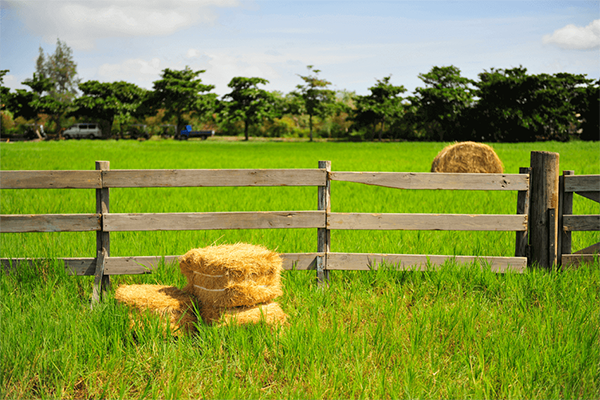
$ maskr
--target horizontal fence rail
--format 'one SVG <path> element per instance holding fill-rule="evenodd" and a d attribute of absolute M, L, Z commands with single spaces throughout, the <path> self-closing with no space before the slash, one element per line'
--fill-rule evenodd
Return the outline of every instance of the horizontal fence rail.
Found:
<path fill-rule="evenodd" d="M 325 186 L 327 179 L 326 171 L 315 169 L 291 169 L 281 170 L 240 169 L 236 170 L 113 170 L 103 171 L 103 187 L 112 188 L 159 187 L 225 187 L 264 186 Z"/>
<path fill-rule="evenodd" d="M 125 275 L 148 274 L 152 273 L 161 262 L 168 264 L 178 263 L 179 256 L 134 256 L 130 257 L 110 257 L 105 260 L 105 265 L 104 274 L 109 276 L 116 275 Z M 281 255 L 284 270 L 316 270 L 317 258 L 324 257 L 325 253 L 282 253 Z M 84 276 L 94 276 L 96 270 L 97 258 L 61 258 L 60 261 L 64 263 L 66 269 L 75 275 Z M 30 266 L 41 259 L 14 258 L 1 258 L 0 263 L 6 271 L 18 265 L 26 265 Z"/>
<path fill-rule="evenodd" d="M 386 213 L 373 214 L 365 213 L 329 213 L 328 218 L 328 225 L 329 229 L 362 230 L 425 230 L 460 231 L 527 231 L 527 215 L 503 215 L 481 214 L 477 215 L 455 214 L 422 214 L 412 213 L 408 214 Z"/>
<path fill-rule="evenodd" d="M 392 172 L 330 172 L 331 181 L 341 181 L 359 183 L 399 189 L 420 189 L 443 190 L 527 190 L 529 186 L 529 175 L 525 174 L 491 174 L 469 173 L 414 173 Z"/>
<path fill-rule="evenodd" d="M 102 230 L 101 221 L 101 214 L 39 214 L 29 215 L 21 214 L 19 215 L 0 215 L 0 233 L 48 232 L 74 232 L 97 231 Z"/>
<path fill-rule="evenodd" d="M 482 262 L 488 264 L 493 272 L 505 272 L 509 271 L 518 272 L 524 272 L 527 266 L 527 257 L 487 257 L 465 256 L 423 255 L 385 254 L 345 253 L 328 253 L 328 268 L 332 270 L 375 270 L 383 263 L 396 269 L 413 270 L 415 266 L 419 270 L 424 270 L 431 266 L 439 266 L 449 261 L 455 261 L 459 263 L 467 263 Z"/>
<path fill-rule="evenodd" d="M 294 211 L 286 212 L 272 211 L 270 212 L 225 212 L 203 213 L 157 213 L 135 214 L 105 214 L 103 220 L 103 230 L 108 232 L 121 231 L 198 230 L 258 229 L 297 228 L 326 228 L 326 215 L 324 211 Z"/>
<path fill-rule="evenodd" d="M 86 170 L 76 171 L 38 171 L 31 170 L 27 171 L 0 171 L 0 184 L 2 189 L 98 189 L 102 187 L 102 180 L 101 171 L 90 171 Z"/>

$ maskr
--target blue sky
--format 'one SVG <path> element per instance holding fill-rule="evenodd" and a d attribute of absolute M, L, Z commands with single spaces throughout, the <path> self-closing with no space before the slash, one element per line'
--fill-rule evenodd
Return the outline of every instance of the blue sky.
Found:
<path fill-rule="evenodd" d="M 201 76 L 204 83 L 217 85 L 214 92 L 222 95 L 228 92 L 227 83 L 235 76 L 267 78 L 270 82 L 265 89 L 289 92 L 301 81 L 297 74 L 307 74 L 306 65 L 314 65 L 335 89 L 346 89 L 363 95 L 381 78 L 391 75 L 393 84 L 405 86 L 409 92 L 422 85 L 417 74 L 427 72 L 434 66 L 456 65 L 466 77 L 476 79 L 478 73 L 494 68 L 510 68 L 522 65 L 532 74 L 565 72 L 583 74 L 595 79 L 600 78 L 600 1 L 377 1 L 151 0 L 88 0 L 62 1 L 0 0 L 1 11 L 0 42 L 0 69 L 10 69 L 4 83 L 12 89 L 22 87 L 19 83 L 33 75 L 40 45 L 46 53 L 54 53 L 57 37 L 72 48 L 80 79 L 110 82 L 124 80 L 150 89 L 164 68 L 206 70 Z"/>

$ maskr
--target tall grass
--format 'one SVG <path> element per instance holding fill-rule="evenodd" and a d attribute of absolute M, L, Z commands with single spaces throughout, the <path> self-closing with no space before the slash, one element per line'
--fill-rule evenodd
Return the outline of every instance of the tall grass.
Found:
<path fill-rule="evenodd" d="M 600 270 L 598 262 L 567 273 L 533 270 L 523 274 L 495 274 L 480 265 L 456 265 L 450 262 L 437 272 L 401 272 L 390 270 L 333 273 L 327 289 L 316 287 L 313 272 L 291 271 L 284 272 L 284 296 L 278 300 L 289 317 L 289 325 L 278 330 L 263 326 L 213 328 L 200 324 L 198 335 L 176 339 L 165 338 L 158 319 L 149 315 L 144 326 L 131 330 L 127 309 L 116 303 L 110 290 L 100 306 L 90 311 L 91 277 L 71 277 L 51 258 L 94 255 L 95 235 L 86 233 L 0 234 L 1 257 L 46 257 L 50 259 L 34 267 L 0 273 L 0 398 L 403 398 L 407 397 L 482 398 L 598 398 L 600 394 Z M 1 169 L 92 169 L 94 160 L 111 160 L 111 169 L 178 168 L 316 168 L 318 160 L 332 160 L 333 170 L 409 171 L 426 172 L 443 143 L 338 143 L 106 142 L 65 142 L 0 144 Z M 111 212 L 158 212 L 316 209 L 316 188 L 184 188 L 176 189 L 111 189 Z M 469 213 L 515 213 L 515 193 L 404 191 L 334 182 L 332 187 L 333 211 Z M 502 255 L 514 253 L 514 233 L 458 232 L 332 232 L 332 251 Z M 192 247 L 240 241 L 259 243 L 283 252 L 316 251 L 315 230 L 251 230 L 243 231 L 111 233 L 111 255 L 158 255 L 181 254 Z M 0 210 L 3 214 L 93 212 L 95 198 L 92 190 L 2 190 Z M 578 174 L 600 174 L 597 143 L 543 143 L 494 145 L 509 174 L 529 164 L 529 150 L 555 151 L 561 153 L 561 169 L 573 169 Z M 154 275 L 113 277 L 113 287 L 129 283 L 157 283 L 181 287 L 186 283 L 176 265 L 161 264 Z M 575 198 L 575 213 L 598 213 L 598 203 Z M 575 233 L 574 249 L 599 241 L 597 233 Z"/>

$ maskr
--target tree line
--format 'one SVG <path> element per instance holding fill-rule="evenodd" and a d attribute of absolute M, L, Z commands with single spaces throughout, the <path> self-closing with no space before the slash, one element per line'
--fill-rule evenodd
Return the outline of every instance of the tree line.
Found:
<path fill-rule="evenodd" d="M 59 136 L 65 127 L 78 121 L 99 122 L 106 137 L 124 136 L 134 125 L 141 125 L 152 134 L 175 134 L 189 123 L 196 129 L 212 129 L 223 135 L 243 135 L 247 141 L 250 136 L 327 138 L 359 141 L 374 140 L 423 140 L 442 141 L 465 140 L 497 142 L 529 142 L 541 140 L 599 140 L 600 80 L 593 80 L 582 74 L 528 74 L 525 67 L 485 70 L 474 80 L 461 76 L 461 70 L 454 66 L 434 66 L 429 72 L 418 75 L 423 85 L 407 96 L 405 86 L 391 84 L 391 75 L 377 80 L 365 96 L 342 90 L 331 90 L 332 83 L 320 76 L 321 71 L 309 65 L 305 74 L 298 74 L 299 84 L 288 94 L 264 89 L 269 81 L 259 77 L 233 77 L 228 85 L 230 92 L 220 97 L 211 91 L 216 87 L 202 82 L 201 75 L 206 71 L 187 68 L 180 70 L 164 69 L 150 91 L 128 82 L 79 81 L 71 48 L 59 39 L 54 54 L 45 54 L 41 48 L 33 77 L 22 82 L 30 89 L 18 89 L 12 92 L 2 84 L 7 70 L 0 71 L 2 123 L 2 137 L 18 130 L 19 125 L 44 123 Z"/>

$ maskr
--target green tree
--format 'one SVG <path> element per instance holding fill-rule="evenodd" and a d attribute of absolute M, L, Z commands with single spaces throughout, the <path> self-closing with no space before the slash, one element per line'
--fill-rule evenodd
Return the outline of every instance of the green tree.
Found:
<path fill-rule="evenodd" d="M 109 83 L 103 83 L 93 80 L 78 84 L 83 95 L 74 101 L 75 110 L 72 114 L 78 116 L 82 116 L 102 121 L 104 135 L 110 136 L 115 119 L 130 116 L 135 113 L 143 100 L 146 91 L 134 84 L 122 81 Z"/>
<path fill-rule="evenodd" d="M 296 114 L 301 114 L 305 113 L 309 115 L 309 121 L 310 141 L 313 141 L 313 117 L 317 116 L 322 119 L 334 113 L 336 109 L 331 105 L 335 104 L 336 95 L 334 91 L 327 88 L 332 83 L 318 77 L 320 70 L 314 69 L 312 65 L 308 65 L 309 75 L 304 76 L 298 75 L 304 81 L 304 85 L 297 85 L 297 90 L 291 93 L 303 101 L 299 103 L 294 103 L 299 107 L 294 110 L 289 111 Z"/>
<path fill-rule="evenodd" d="M 591 140 L 596 141 L 600 140 L 600 80 L 598 80 L 586 86 L 584 91 L 578 99 L 578 103 L 579 117 L 582 121 L 581 126 L 582 131 L 580 136 L 582 140 Z"/>
<path fill-rule="evenodd" d="M 382 134 L 386 125 L 390 126 L 402 113 L 402 97 L 399 96 L 407 90 L 402 86 L 395 86 L 390 83 L 391 75 L 380 80 L 377 80 L 377 84 L 369 88 L 371 94 L 364 96 L 356 96 L 354 101 L 355 107 L 353 112 L 352 119 L 358 128 L 365 127 L 369 127 L 371 131 L 371 140 L 373 140 L 377 130 L 379 140 L 382 141 Z M 379 130 L 376 129 L 379 125 Z"/>
<path fill-rule="evenodd" d="M 54 53 L 49 55 L 45 55 L 43 49 L 39 47 L 39 55 L 36 61 L 36 75 L 39 80 L 45 79 L 49 79 L 52 84 L 46 91 L 55 101 L 46 103 L 47 111 L 55 125 L 57 132 L 61 133 L 61 118 L 68 112 L 70 104 L 74 99 L 77 93 L 77 87 L 79 80 L 77 77 L 77 65 L 74 61 L 72 51 L 68 45 L 57 38 L 57 45 Z"/>
<path fill-rule="evenodd" d="M 13 97 L 14 108 L 14 117 L 22 117 L 27 120 L 34 120 L 35 125 L 38 126 L 40 114 L 51 114 L 61 107 L 61 103 L 49 94 L 53 87 L 53 82 L 48 78 L 43 77 L 38 74 L 34 73 L 32 79 L 26 79 L 22 84 L 31 88 L 30 92 L 22 89 L 17 89 Z"/>
<path fill-rule="evenodd" d="M 241 77 L 233 77 L 228 86 L 233 90 L 229 93 L 224 95 L 219 107 L 219 113 L 220 117 L 227 121 L 243 121 L 244 127 L 245 140 L 249 140 L 249 129 L 251 125 L 259 123 L 265 120 L 271 120 L 278 115 L 278 101 L 276 95 L 258 87 L 258 85 L 266 85 L 269 81 L 265 79 L 256 77 L 249 78 Z"/>
<path fill-rule="evenodd" d="M 206 70 L 202 70 L 194 71 L 187 67 L 182 70 L 178 70 L 164 69 L 161 75 L 161 79 L 154 82 L 153 89 L 155 90 L 149 94 L 145 100 L 140 111 L 145 114 L 150 115 L 155 115 L 160 110 L 164 110 L 164 115 L 167 120 L 175 120 L 176 126 L 176 131 L 178 134 L 186 123 L 186 117 L 195 115 L 201 118 L 215 109 L 216 94 L 212 93 L 201 94 L 213 90 L 215 85 L 203 84 L 201 80 L 198 76 Z"/>
<path fill-rule="evenodd" d="M 11 109 L 11 97 L 10 90 L 9 88 L 4 86 L 4 76 L 10 71 L 8 70 L 0 70 L 0 110 Z"/>
<path fill-rule="evenodd" d="M 462 123 L 465 110 L 472 106 L 473 100 L 473 95 L 471 87 L 472 81 L 460 75 L 460 69 L 454 66 L 439 67 L 435 66 L 427 74 L 419 74 L 419 78 L 426 84 L 425 88 L 415 88 L 416 95 L 410 98 L 411 103 L 417 107 L 415 116 L 419 127 L 425 130 L 430 138 L 434 138 L 440 141 L 460 139 L 466 129 Z"/>
<path fill-rule="evenodd" d="M 583 110 L 577 109 L 583 105 L 580 100 L 584 97 L 587 85 L 592 82 L 583 75 L 576 75 L 568 73 L 529 75 L 526 68 L 521 66 L 513 69 L 492 69 L 479 74 L 480 80 L 475 83 L 479 100 L 473 110 L 474 130 L 477 136 L 485 140 L 516 142 L 543 140 L 568 140 L 571 133 L 580 125 L 576 115 Z"/>

